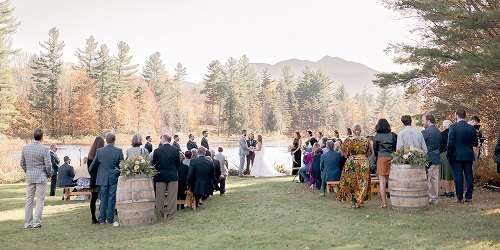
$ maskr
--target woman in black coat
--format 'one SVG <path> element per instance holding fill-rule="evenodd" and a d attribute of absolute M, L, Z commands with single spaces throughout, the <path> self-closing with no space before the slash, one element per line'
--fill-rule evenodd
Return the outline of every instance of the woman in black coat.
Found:
<path fill-rule="evenodd" d="M 92 224 L 96 224 L 99 222 L 98 221 L 95 215 L 96 207 L 96 202 L 98 198 L 99 190 L 99 186 L 96 185 L 97 172 L 98 168 L 95 168 L 90 171 L 89 172 L 91 178 L 90 182 L 91 196 L 90 207 L 92 219 Z M 87 159 L 87 165 L 89 168 L 96 154 L 96 150 L 100 148 L 104 147 L 104 140 L 101 136 L 97 136 L 99 137 L 96 137 L 89 151 Z"/>
<path fill-rule="evenodd" d="M 188 173 L 187 182 L 188 189 L 194 194 L 196 200 L 196 204 L 199 204 L 200 199 L 208 197 L 213 191 L 213 181 L 214 171 L 213 164 L 206 156 L 206 150 L 202 147 L 198 148 L 198 152 L 199 156 L 195 159 L 191 159 Z"/>

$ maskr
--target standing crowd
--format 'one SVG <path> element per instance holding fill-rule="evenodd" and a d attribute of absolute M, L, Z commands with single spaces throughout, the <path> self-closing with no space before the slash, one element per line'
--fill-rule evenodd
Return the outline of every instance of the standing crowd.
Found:
<path fill-rule="evenodd" d="M 387 207 L 387 189 L 393 153 L 402 148 L 421 151 L 426 153 L 428 163 L 426 167 L 428 192 L 428 200 L 430 204 L 437 204 L 441 180 L 444 188 L 443 197 L 456 198 L 457 203 L 472 203 L 473 191 L 473 168 L 477 163 L 484 140 L 480 131 L 480 119 L 476 115 L 466 122 L 466 111 L 462 108 L 458 108 L 455 113 L 455 123 L 448 120 L 442 121 L 442 131 L 437 126 L 435 117 L 430 114 L 423 115 L 422 120 L 425 129 L 419 132 L 412 124 L 412 117 L 408 115 L 402 116 L 401 121 L 404 127 L 398 134 L 392 132 L 389 122 L 385 119 L 380 119 L 375 127 L 375 136 L 361 136 L 362 132 L 361 126 L 357 124 L 347 130 L 347 137 L 343 140 L 339 137 L 339 133 L 335 130 L 335 137 L 329 139 L 320 132 L 315 134 L 311 131 L 297 132 L 290 148 L 293 164 L 292 175 L 299 175 L 299 182 L 304 182 L 311 188 L 319 189 L 321 195 L 325 195 L 327 182 L 340 182 L 335 191 L 337 201 L 350 201 L 353 208 L 359 208 L 371 195 L 370 185 L 371 175 L 377 175 L 379 179 L 379 195 L 381 202 L 381 207 Z M 497 163 L 497 172 L 500 173 L 500 136 L 495 151 L 495 159 Z M 464 179 L 466 189 L 464 193 Z"/>
<path fill-rule="evenodd" d="M 120 172 L 119 165 L 122 160 L 134 159 L 137 155 L 149 161 L 158 173 L 153 178 L 156 196 L 155 212 L 158 218 L 173 219 L 178 209 L 184 209 L 184 205 L 177 205 L 177 200 L 185 200 L 189 192 L 195 199 L 194 206 L 198 207 L 216 192 L 223 196 L 225 192 L 225 184 L 228 173 L 228 165 L 227 158 L 223 152 L 223 148 L 219 147 L 217 153 L 209 147 L 207 131 L 203 131 L 203 137 L 199 147 L 196 143 L 194 136 L 190 135 L 186 146 L 188 150 L 183 152 L 180 147 L 178 134 L 172 137 L 168 134 L 161 135 L 158 147 L 153 149 L 151 137 L 147 135 L 145 145 L 142 147 L 142 136 L 136 133 L 132 138 L 131 147 L 126 150 L 125 157 L 122 149 L 115 146 L 116 136 L 112 133 L 108 133 L 103 137 L 96 137 L 89 151 L 86 161 L 89 176 L 88 187 L 91 193 L 90 204 L 91 224 L 114 224 L 116 212 L 115 208 L 118 179 Z M 51 178 L 50 196 L 55 195 L 56 187 L 73 187 L 78 184 L 74 181 L 75 173 L 68 156 L 64 156 L 64 164 L 60 165 L 56 145 L 51 145 L 50 150 L 42 145 L 43 135 L 42 129 L 38 128 L 34 130 L 34 142 L 23 147 L 21 158 L 21 165 L 26 174 L 27 191 L 25 207 L 25 228 L 40 228 L 48 180 Z M 99 199 L 99 212 L 96 216 L 96 205 Z M 33 207 L 36 195 L 36 202 L 35 212 L 33 217 Z"/>

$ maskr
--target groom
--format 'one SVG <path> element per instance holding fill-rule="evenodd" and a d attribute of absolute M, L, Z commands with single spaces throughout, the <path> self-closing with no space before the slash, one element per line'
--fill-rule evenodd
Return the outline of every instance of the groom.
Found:
<path fill-rule="evenodd" d="M 242 130 L 242 134 L 240 138 L 239 145 L 240 145 L 239 150 L 240 163 L 239 168 L 239 175 L 242 176 L 244 167 L 245 166 L 246 158 L 250 151 L 249 148 L 247 144 L 247 140 L 246 135 L 247 131 L 246 130 Z"/>

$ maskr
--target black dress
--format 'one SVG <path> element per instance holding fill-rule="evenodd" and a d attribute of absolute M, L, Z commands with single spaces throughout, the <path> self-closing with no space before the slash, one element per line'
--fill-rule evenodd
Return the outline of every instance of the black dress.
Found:
<path fill-rule="evenodd" d="M 90 177 L 90 188 L 91 192 L 99 192 L 99 186 L 96 185 L 97 171 L 99 169 L 95 168 L 94 167 L 93 171 L 89 171 Z M 87 159 L 87 165 L 89 169 L 91 164 L 93 160 L 93 159 Z"/>
<path fill-rule="evenodd" d="M 298 173 L 299 169 L 301 166 L 301 158 L 302 154 L 299 143 L 299 139 L 295 138 L 293 142 L 292 152 L 299 148 L 294 154 L 293 152 L 293 160 L 292 175 L 296 175 Z"/>
<path fill-rule="evenodd" d="M 187 182 L 187 178 L 189 167 L 187 164 L 186 166 L 184 162 L 180 165 L 178 173 L 178 200 L 185 200 L 186 198 Z"/>

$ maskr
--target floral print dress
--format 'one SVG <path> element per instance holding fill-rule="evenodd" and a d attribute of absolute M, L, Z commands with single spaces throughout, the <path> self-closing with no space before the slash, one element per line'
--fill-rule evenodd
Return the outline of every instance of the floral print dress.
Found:
<path fill-rule="evenodd" d="M 361 205 L 365 200 L 369 199 L 371 194 L 370 185 L 370 168 L 369 161 L 366 154 L 370 151 L 370 144 L 368 139 L 360 137 L 352 137 L 346 139 L 341 146 L 341 152 L 347 159 L 344 166 L 339 186 L 339 190 L 336 195 L 336 199 L 343 202 L 349 200 L 351 201 L 353 205 Z"/>

